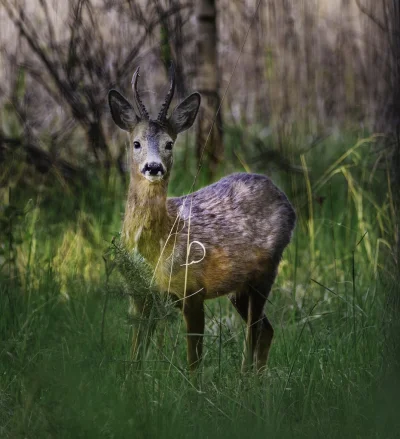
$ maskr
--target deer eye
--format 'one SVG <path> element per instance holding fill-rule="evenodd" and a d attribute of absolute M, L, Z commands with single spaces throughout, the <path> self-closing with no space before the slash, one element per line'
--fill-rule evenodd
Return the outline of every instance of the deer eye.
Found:
<path fill-rule="evenodd" d="M 141 147 L 140 143 L 136 141 L 134 142 L 133 143 L 135 149 L 140 149 Z"/>
<path fill-rule="evenodd" d="M 165 148 L 167 150 L 172 150 L 173 144 L 173 143 L 174 142 L 170 141 L 166 143 Z"/>

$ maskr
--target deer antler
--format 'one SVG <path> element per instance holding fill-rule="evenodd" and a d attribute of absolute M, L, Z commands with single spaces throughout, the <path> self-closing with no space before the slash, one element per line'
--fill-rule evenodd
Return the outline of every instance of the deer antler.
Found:
<path fill-rule="evenodd" d="M 132 78 L 132 88 L 134 93 L 134 97 L 142 119 L 148 120 L 149 119 L 149 115 L 143 102 L 141 101 L 139 93 L 137 89 L 137 83 L 139 75 L 139 71 L 140 67 L 138 67 L 135 72 Z"/>
<path fill-rule="evenodd" d="M 174 94 L 175 88 L 175 71 L 173 63 L 171 61 L 170 70 L 170 88 L 167 94 L 164 102 L 158 115 L 157 120 L 160 122 L 164 122 L 166 119 L 169 107 L 171 103 Z"/>

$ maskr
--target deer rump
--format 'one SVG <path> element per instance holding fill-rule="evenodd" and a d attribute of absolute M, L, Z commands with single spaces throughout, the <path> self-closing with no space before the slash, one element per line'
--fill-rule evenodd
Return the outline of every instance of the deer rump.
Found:
<path fill-rule="evenodd" d="M 276 187 L 268 177 L 263 175 L 238 173 L 224 178 L 218 182 L 186 196 L 167 199 L 167 211 L 172 219 L 177 219 L 167 244 L 163 261 L 163 273 L 160 288 L 181 297 L 196 293 L 207 299 L 230 293 L 238 293 L 250 284 L 259 284 L 263 277 L 275 274 L 284 249 L 290 241 L 295 222 L 295 213 L 285 194 Z"/>

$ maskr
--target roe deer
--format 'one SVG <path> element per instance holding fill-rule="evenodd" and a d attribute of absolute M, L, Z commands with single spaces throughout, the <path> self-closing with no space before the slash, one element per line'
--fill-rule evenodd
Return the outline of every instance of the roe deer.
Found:
<path fill-rule="evenodd" d="M 139 67 L 133 76 L 132 85 L 137 111 L 117 90 L 110 90 L 108 97 L 113 120 L 122 129 L 129 133 L 130 143 L 130 182 L 122 231 L 122 240 L 128 250 L 135 249 L 145 258 L 154 270 L 154 280 L 159 291 L 174 294 L 180 300 L 187 330 L 187 354 L 190 370 L 194 371 L 201 361 L 205 321 L 203 301 L 229 294 L 229 299 L 247 324 L 246 344 L 247 352 L 243 362 L 243 369 L 254 363 L 258 371 L 265 367 L 274 331 L 264 312 L 264 306 L 274 281 L 283 251 L 290 241 L 296 218 L 294 210 L 284 193 L 275 186 L 267 176 L 254 174 L 239 173 L 228 176 L 215 183 L 189 195 L 175 198 L 167 198 L 168 183 L 173 162 L 173 146 L 179 133 L 192 127 L 200 105 L 200 94 L 193 93 L 177 106 L 168 118 L 167 113 L 174 94 L 175 81 L 172 67 L 170 88 L 156 120 L 151 120 L 137 90 Z M 144 313 L 145 303 L 136 304 L 137 312 Z M 141 341 L 136 339 L 133 348 L 134 352 Z"/>

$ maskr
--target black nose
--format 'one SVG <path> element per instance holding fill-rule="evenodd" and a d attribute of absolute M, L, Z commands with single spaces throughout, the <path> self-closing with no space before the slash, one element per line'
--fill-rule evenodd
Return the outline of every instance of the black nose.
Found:
<path fill-rule="evenodd" d="M 153 176 L 162 176 L 164 173 L 164 169 L 161 163 L 152 162 L 150 163 L 146 163 L 142 171 L 143 174 Z"/>

